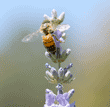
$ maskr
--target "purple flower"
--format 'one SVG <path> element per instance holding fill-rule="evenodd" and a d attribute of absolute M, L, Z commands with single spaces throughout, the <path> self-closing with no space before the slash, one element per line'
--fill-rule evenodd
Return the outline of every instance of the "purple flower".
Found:
<path fill-rule="evenodd" d="M 65 94 L 61 94 L 57 95 L 56 99 L 59 103 L 59 105 L 66 106 L 68 104 L 69 104 L 68 98 L 69 100 L 68 93 L 63 93 Z"/>
<path fill-rule="evenodd" d="M 46 99 L 45 103 L 47 103 L 43 106 L 46 107 L 70 107 L 69 100 L 68 93 L 60 94 L 57 95 L 55 99 L 55 94 L 51 93 L 51 91 L 49 91 L 46 95 Z M 55 104 L 54 103 L 56 99 L 59 103 L 59 105 Z M 48 91 L 48 90 L 47 89 L 47 91 Z"/>
<path fill-rule="evenodd" d="M 69 104 L 69 100 L 70 98 L 69 99 L 70 93 L 68 93 L 68 92 L 63 94 L 59 94 L 56 96 L 51 90 L 47 89 L 46 90 L 46 99 L 44 107 L 75 107 L 75 102 L 71 104 Z M 56 99 L 59 103 L 59 105 L 55 104 L 54 103 Z"/>

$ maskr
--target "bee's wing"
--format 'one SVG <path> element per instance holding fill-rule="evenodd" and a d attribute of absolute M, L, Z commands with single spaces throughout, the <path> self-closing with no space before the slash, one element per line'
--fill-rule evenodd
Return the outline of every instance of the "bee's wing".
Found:
<path fill-rule="evenodd" d="M 63 25 L 59 25 L 55 28 L 61 32 L 65 32 L 64 31 L 69 29 L 71 27 L 67 24 L 61 24 Z"/>
<path fill-rule="evenodd" d="M 37 37 L 39 36 L 40 30 L 39 28 L 36 32 L 33 32 L 33 33 L 26 36 L 22 39 L 22 42 L 30 42 L 34 40 L 34 37 L 38 38 Z"/>

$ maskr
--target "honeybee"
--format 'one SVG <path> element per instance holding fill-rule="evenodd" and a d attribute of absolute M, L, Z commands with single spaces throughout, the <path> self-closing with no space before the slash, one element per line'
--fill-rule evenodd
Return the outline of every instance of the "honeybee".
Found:
<path fill-rule="evenodd" d="M 48 50 L 46 51 L 54 55 L 55 55 L 55 54 L 57 50 L 57 48 L 61 48 L 59 44 L 60 43 L 64 42 L 64 39 L 60 37 L 62 36 L 62 35 L 60 31 L 58 30 L 55 31 L 55 33 L 50 23 L 44 23 L 46 24 L 42 24 L 40 28 L 40 31 L 44 33 L 44 36 L 42 36 L 43 43 L 44 47 Z M 56 32 L 56 36 L 55 34 Z"/>
<path fill-rule="evenodd" d="M 70 26 L 65 24 L 66 25 L 62 24 L 64 25 L 58 25 L 55 30 L 53 28 L 50 23 L 49 24 L 47 20 L 47 22 L 45 21 L 41 24 L 40 28 L 40 30 L 39 28 L 36 32 L 32 32 L 34 33 L 28 35 L 22 39 L 22 42 L 31 42 L 35 36 L 38 37 L 40 33 L 44 34 L 42 37 L 44 47 L 47 49 L 47 52 L 52 53 L 54 56 L 57 50 L 56 46 L 59 41 L 61 43 L 65 41 L 64 40 L 63 38 L 64 37 L 65 39 L 65 35 L 63 35 L 63 37 L 62 36 L 61 38 L 62 34 L 62 32 L 63 32 L 68 29 L 69 29 Z M 58 38 L 57 35 L 54 34 L 57 33 L 61 33 L 60 38 L 59 36 Z"/>

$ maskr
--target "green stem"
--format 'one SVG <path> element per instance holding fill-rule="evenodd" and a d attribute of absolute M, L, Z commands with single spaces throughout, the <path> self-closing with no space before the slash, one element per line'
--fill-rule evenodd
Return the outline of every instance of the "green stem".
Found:
<path fill-rule="evenodd" d="M 59 61 L 58 63 L 58 68 L 62 67 L 61 66 L 61 63 Z"/>

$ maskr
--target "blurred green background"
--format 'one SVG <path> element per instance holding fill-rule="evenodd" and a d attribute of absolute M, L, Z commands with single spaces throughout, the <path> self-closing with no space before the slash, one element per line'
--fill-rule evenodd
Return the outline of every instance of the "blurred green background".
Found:
<path fill-rule="evenodd" d="M 49 0 L 45 1 L 43 0 L 37 1 L 33 0 L 29 1 L 24 0 L 22 1 L 5 0 L 0 2 L 0 107 L 6 107 L 4 106 L 11 107 L 27 107 L 43 107 L 45 100 L 45 89 L 51 89 L 56 95 L 57 91 L 55 85 L 51 84 L 44 78 L 46 69 L 45 64 L 47 62 L 58 70 L 58 66 L 51 61 L 46 58 L 44 54 L 46 50 L 43 46 L 42 41 L 41 34 L 37 39 L 36 37 L 34 42 L 24 43 L 20 41 L 27 35 L 37 30 L 40 26 L 44 18 L 43 17 L 44 14 L 51 16 L 52 9 L 56 9 L 58 16 L 63 12 L 65 12 L 65 18 L 63 24 L 68 24 L 72 27 L 67 31 L 66 30 L 67 36 L 66 43 L 62 45 L 63 49 L 70 48 L 72 51 L 68 58 L 61 65 L 64 69 L 69 63 L 73 63 L 74 66 L 70 69 L 76 79 L 70 84 L 64 84 L 64 92 L 66 92 L 73 88 L 76 90 L 73 96 L 70 101 L 70 103 L 76 101 L 76 107 L 110 107 L 110 86 L 109 88 L 110 80 L 110 0 L 95 0 L 89 1 L 85 0 L 81 1 L 81 0 L 74 1 L 74 0 L 67 1 L 59 0 L 53 1 Z"/>

